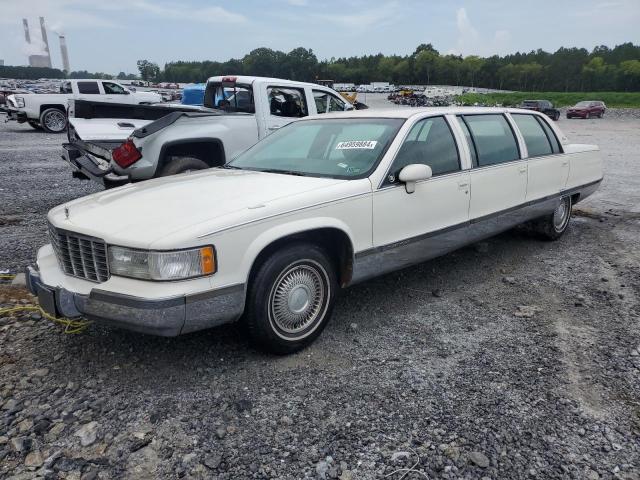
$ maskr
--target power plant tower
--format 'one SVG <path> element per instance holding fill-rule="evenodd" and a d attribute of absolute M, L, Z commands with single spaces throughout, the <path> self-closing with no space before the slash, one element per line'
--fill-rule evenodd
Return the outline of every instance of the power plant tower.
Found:
<path fill-rule="evenodd" d="M 35 50 L 32 46 L 31 38 L 27 19 L 23 19 L 23 24 L 25 36 L 25 40 L 31 51 L 36 51 L 37 53 L 33 54 L 29 54 L 29 65 L 33 67 L 46 67 L 51 68 L 51 62 L 46 31 L 45 27 L 44 18 L 40 17 L 42 40 L 43 45 L 35 45 Z"/>
<path fill-rule="evenodd" d="M 50 54 L 47 36 L 44 17 L 39 17 L 41 29 L 41 32 L 42 40 L 44 44 L 44 50 L 46 54 L 47 61 L 47 65 L 46 66 L 50 68 L 52 67 Z"/>
<path fill-rule="evenodd" d="M 70 67 L 65 35 L 61 33 L 62 34 L 58 34 L 59 38 L 60 47 L 61 55 L 63 66 L 63 70 L 70 74 Z"/>
<path fill-rule="evenodd" d="M 23 25 L 25 36 L 25 40 L 27 44 L 31 44 L 29 28 L 27 18 L 23 19 Z"/>

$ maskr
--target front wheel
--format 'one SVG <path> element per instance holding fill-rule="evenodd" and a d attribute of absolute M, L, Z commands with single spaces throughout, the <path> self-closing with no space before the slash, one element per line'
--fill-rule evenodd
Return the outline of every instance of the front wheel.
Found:
<path fill-rule="evenodd" d="M 308 243 L 295 243 L 276 251 L 260 264 L 252 278 L 249 287 L 244 322 L 252 342 L 265 351 L 277 354 L 289 354 L 304 348 L 314 341 L 325 327 L 331 316 L 338 288 L 334 265 L 324 250 L 316 245 Z"/>
<path fill-rule="evenodd" d="M 546 240 L 557 240 L 564 234 L 568 227 L 570 220 L 572 208 L 572 198 L 568 196 L 561 199 L 559 204 L 552 213 L 533 221 L 531 225 L 532 230 L 542 238 Z"/>
<path fill-rule="evenodd" d="M 66 128 L 67 120 L 66 115 L 64 111 L 57 108 L 50 108 L 43 111 L 40 117 L 40 124 L 45 131 L 51 133 L 62 133 Z"/>

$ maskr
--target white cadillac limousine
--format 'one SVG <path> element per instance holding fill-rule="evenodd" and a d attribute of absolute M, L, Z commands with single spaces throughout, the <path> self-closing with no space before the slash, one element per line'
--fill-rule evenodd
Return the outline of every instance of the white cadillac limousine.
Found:
<path fill-rule="evenodd" d="M 314 341 L 328 321 L 339 289 L 395 269 L 418 263 L 526 222 L 542 237 L 556 240 L 567 230 L 573 205 L 596 191 L 603 177 L 599 148 L 571 143 L 545 115 L 525 110 L 481 108 L 403 109 L 353 111 L 304 119 L 278 130 L 222 168 L 151 180 L 91 195 L 52 209 L 48 215 L 51 243 L 39 249 L 36 265 L 28 268 L 28 285 L 47 312 L 68 317 L 79 316 L 146 333 L 174 336 L 242 319 L 252 339 L 268 351 L 283 353 L 295 351 Z"/>

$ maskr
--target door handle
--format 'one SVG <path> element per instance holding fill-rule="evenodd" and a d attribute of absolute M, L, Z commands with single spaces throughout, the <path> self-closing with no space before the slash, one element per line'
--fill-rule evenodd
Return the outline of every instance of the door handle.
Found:
<path fill-rule="evenodd" d="M 519 170 L 520 173 L 523 174 L 527 172 L 527 167 L 520 167 Z"/>
<path fill-rule="evenodd" d="M 468 194 L 469 188 L 469 183 L 467 182 L 459 182 L 458 184 L 459 190 L 464 190 L 464 194 Z"/>
<path fill-rule="evenodd" d="M 564 167 L 568 166 L 569 164 L 569 162 L 567 161 L 563 161 L 561 165 Z"/>
<path fill-rule="evenodd" d="M 273 131 L 277 130 L 282 127 L 280 126 L 272 126 L 268 127 L 269 130 Z"/>

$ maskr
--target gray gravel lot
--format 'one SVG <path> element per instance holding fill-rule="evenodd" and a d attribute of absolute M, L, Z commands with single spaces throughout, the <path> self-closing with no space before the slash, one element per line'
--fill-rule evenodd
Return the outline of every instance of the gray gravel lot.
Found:
<path fill-rule="evenodd" d="M 568 233 L 558 242 L 544 243 L 514 231 L 429 262 L 346 290 L 326 331 L 310 349 L 288 357 L 272 357 L 253 351 L 235 325 L 172 339 L 155 338 L 93 325 L 81 335 L 70 335 L 34 314 L 0 318 L 0 478 L 172 478 L 267 479 L 334 478 L 343 479 L 504 478 L 640 479 L 640 178 L 638 174 L 640 123 L 637 112 L 612 112 L 602 120 L 560 120 L 560 126 L 574 142 L 600 144 L 607 176 L 599 192 L 579 206 Z M 90 183 L 72 179 L 58 152 L 62 137 L 37 132 L 28 127 L 0 123 L 0 269 L 20 270 L 34 258 L 37 247 L 46 242 L 45 213 L 53 206 L 98 190 Z M 0 286 L 0 309 L 30 300 L 23 291 Z"/>

